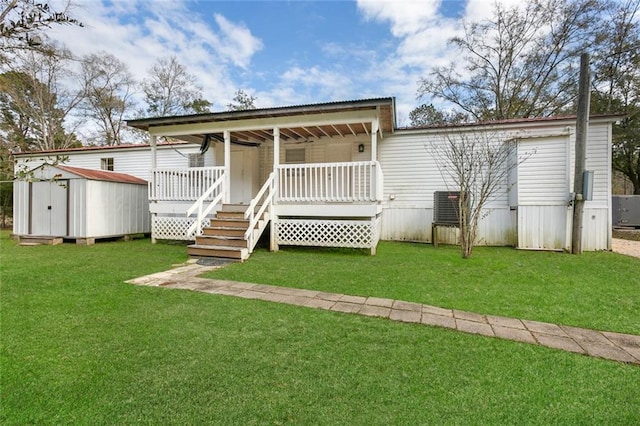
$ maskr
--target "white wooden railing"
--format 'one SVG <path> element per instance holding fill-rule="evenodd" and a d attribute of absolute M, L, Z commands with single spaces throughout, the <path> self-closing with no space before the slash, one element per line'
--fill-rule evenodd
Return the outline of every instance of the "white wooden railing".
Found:
<path fill-rule="evenodd" d="M 366 161 L 364 162 L 333 163 L 297 164 L 282 165 L 278 167 L 279 178 L 278 189 L 278 202 L 370 202 L 382 200 L 383 182 L 382 169 L 377 161 Z"/>
<path fill-rule="evenodd" d="M 189 227 L 187 231 L 187 237 L 191 237 L 202 233 L 202 223 L 206 217 L 210 214 L 214 207 L 223 200 L 226 176 L 227 175 L 223 172 L 215 182 L 210 187 L 206 189 L 187 211 L 186 215 L 188 219 L 196 212 L 196 219 Z M 205 202 L 207 203 L 205 207 Z"/>
<path fill-rule="evenodd" d="M 151 171 L 151 176 L 149 180 L 149 201 L 192 201 L 197 200 L 216 182 L 220 179 L 224 172 L 224 167 L 199 167 L 195 168 L 167 168 L 155 169 Z M 224 187 L 215 187 L 219 189 L 209 194 L 210 199 L 216 198 Z"/>
<path fill-rule="evenodd" d="M 248 243 L 249 252 L 251 253 L 257 242 L 260 232 L 255 232 L 256 226 L 263 217 L 265 211 L 271 212 L 271 208 L 276 191 L 276 173 L 272 172 L 258 193 L 253 199 L 244 214 L 244 218 L 249 220 L 249 225 L 244 236 Z M 255 209 L 259 206 L 257 211 Z"/>

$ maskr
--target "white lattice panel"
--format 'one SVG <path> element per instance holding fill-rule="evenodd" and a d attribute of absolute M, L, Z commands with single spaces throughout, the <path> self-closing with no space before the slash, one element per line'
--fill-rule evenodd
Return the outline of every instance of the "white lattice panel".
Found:
<path fill-rule="evenodd" d="M 153 216 L 152 225 L 152 238 L 158 239 L 181 240 L 195 240 L 194 236 L 188 236 L 187 233 L 188 228 L 193 224 L 195 218 L 175 217 Z M 202 222 L 202 227 L 209 226 L 209 217 Z"/>
<path fill-rule="evenodd" d="M 378 220 L 368 221 L 322 220 L 279 219 L 276 226 L 277 243 L 283 245 L 319 246 L 332 247 L 369 248 L 376 246 L 379 238 Z"/>

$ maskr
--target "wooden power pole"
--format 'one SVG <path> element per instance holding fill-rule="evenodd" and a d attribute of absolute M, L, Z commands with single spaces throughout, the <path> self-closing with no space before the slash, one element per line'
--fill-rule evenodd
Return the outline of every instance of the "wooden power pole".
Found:
<path fill-rule="evenodd" d="M 586 158 L 586 144 L 589 119 L 590 99 L 590 76 L 589 65 L 590 57 L 588 53 L 581 54 L 579 84 L 576 131 L 575 152 L 574 187 L 574 205 L 572 235 L 572 254 L 582 254 L 582 238 L 584 205 L 584 200 L 583 187 Z"/>

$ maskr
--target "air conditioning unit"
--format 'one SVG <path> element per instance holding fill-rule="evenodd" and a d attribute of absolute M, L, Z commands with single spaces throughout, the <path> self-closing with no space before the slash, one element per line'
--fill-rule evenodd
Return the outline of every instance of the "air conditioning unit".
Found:
<path fill-rule="evenodd" d="M 616 195 L 612 197 L 612 203 L 613 225 L 615 227 L 629 227 L 640 228 L 640 196 L 636 195 Z"/>
<path fill-rule="evenodd" d="M 443 225 L 458 225 L 459 223 L 460 191 L 436 191 L 434 194 L 434 224 Z"/>

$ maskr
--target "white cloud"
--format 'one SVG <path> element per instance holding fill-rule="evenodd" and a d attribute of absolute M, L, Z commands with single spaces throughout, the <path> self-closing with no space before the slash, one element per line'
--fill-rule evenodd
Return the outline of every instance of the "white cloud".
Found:
<path fill-rule="evenodd" d="M 218 46 L 220 53 L 233 61 L 235 65 L 246 68 L 252 57 L 257 51 L 261 50 L 263 46 L 261 41 L 252 35 L 249 29 L 244 26 L 234 24 L 221 15 L 215 13 L 214 17 L 217 24 L 222 32 L 222 43 Z"/>
<path fill-rule="evenodd" d="M 381 0 L 357 0 L 358 6 L 367 19 L 373 19 L 379 21 L 389 21 L 391 25 L 391 32 L 396 37 L 403 37 L 417 32 L 422 30 L 432 22 L 438 15 L 438 8 L 441 2 L 440 0 L 411 0 L 403 1 Z"/>
<path fill-rule="evenodd" d="M 165 1 L 158 8 L 158 3 L 150 0 L 118 1 L 79 0 L 72 14 L 84 24 L 83 28 L 72 26 L 55 26 L 49 33 L 51 37 L 66 44 L 78 57 L 101 51 L 111 53 L 127 65 L 136 78 L 140 80 L 146 76 L 148 70 L 159 57 L 174 55 L 184 64 L 188 72 L 195 75 L 204 89 L 204 96 L 214 102 L 214 108 L 223 108 L 231 99 L 237 87 L 232 78 L 234 67 L 245 68 L 249 66 L 253 57 L 263 46 L 261 40 L 252 35 L 251 31 L 242 24 L 233 22 L 219 14 L 210 17 L 211 22 L 207 22 L 206 18 L 187 8 L 187 1 Z"/>

